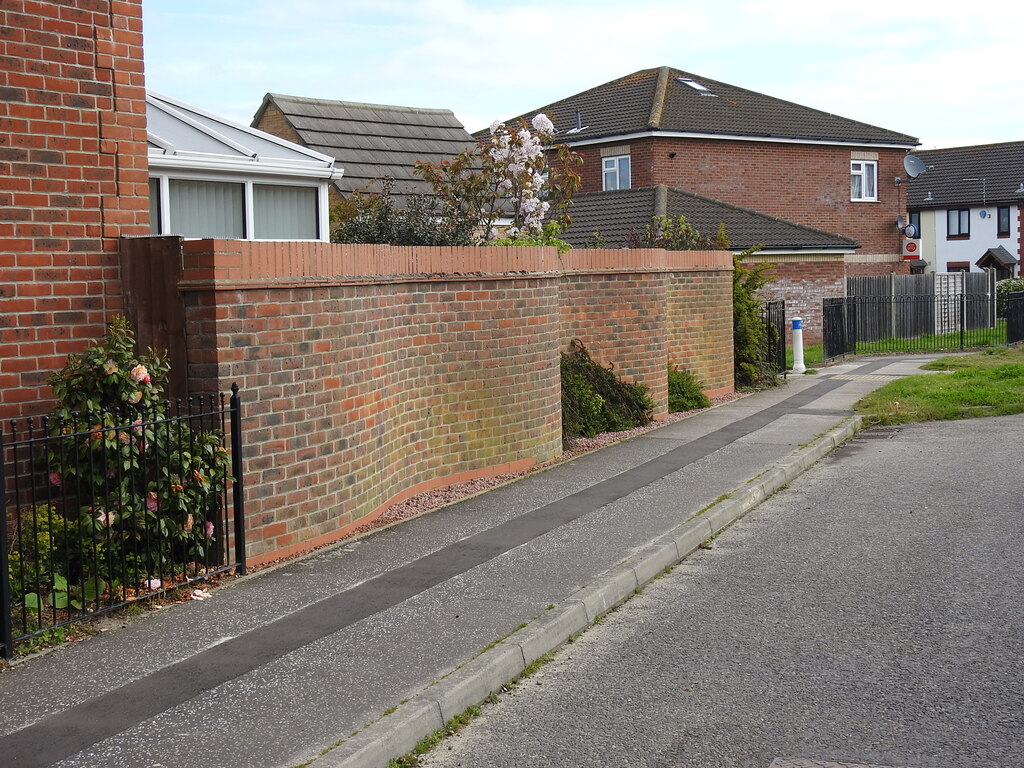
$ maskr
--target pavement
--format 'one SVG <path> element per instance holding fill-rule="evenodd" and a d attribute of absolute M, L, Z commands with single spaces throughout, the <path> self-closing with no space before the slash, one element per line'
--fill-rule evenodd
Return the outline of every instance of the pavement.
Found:
<path fill-rule="evenodd" d="M 423 516 L 229 583 L 206 601 L 175 605 L 125 622 L 124 626 L 24 661 L 0 675 L 0 763 L 6 768 L 171 766 L 175 768 L 246 767 L 381 768 L 471 704 L 475 704 L 689 554 L 851 437 L 860 425 L 851 408 L 860 397 L 892 379 L 919 373 L 919 366 L 937 354 L 895 358 L 861 358 L 825 368 L 815 375 L 791 376 L 784 386 L 734 401 Z"/>

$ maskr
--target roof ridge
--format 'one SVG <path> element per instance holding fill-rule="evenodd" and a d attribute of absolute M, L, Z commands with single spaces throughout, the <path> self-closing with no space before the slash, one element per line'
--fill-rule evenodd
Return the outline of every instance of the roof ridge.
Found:
<path fill-rule="evenodd" d="M 381 109 L 414 113 L 455 115 L 453 110 L 444 108 L 425 108 L 400 105 L 393 105 L 314 98 L 275 93 L 268 93 L 267 97 L 274 99 L 283 99 L 310 104 L 364 108 Z"/>
<path fill-rule="evenodd" d="M 1011 140 L 1013 141 L 987 143 L 983 144 L 962 145 L 951 147 L 943 147 L 939 148 L 915 150 L 915 154 L 919 154 L 943 152 L 952 152 L 964 150 L 999 148 L 1015 146 L 1020 147 L 1024 147 L 1024 140 Z"/>
<path fill-rule="evenodd" d="M 653 129 L 659 128 L 664 107 L 669 77 L 670 68 L 667 66 L 663 66 L 659 69 L 657 82 L 648 121 L 648 126 Z"/>

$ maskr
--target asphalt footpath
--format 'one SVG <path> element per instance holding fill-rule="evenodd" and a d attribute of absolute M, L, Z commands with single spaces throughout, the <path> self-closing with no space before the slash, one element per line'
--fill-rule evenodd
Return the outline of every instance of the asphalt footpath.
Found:
<path fill-rule="evenodd" d="M 816 375 L 791 376 L 783 386 L 717 407 L 404 523 L 228 583 L 207 600 L 176 605 L 126 621 L 124 626 L 21 662 L 0 675 L 0 765 L 4 768 L 83 767 L 252 768 L 381 768 L 471 704 L 475 704 L 677 562 L 848 439 L 860 425 L 851 408 L 861 396 L 896 378 L 920 373 L 919 366 L 936 355 L 893 358 L 862 358 L 827 367 Z"/>

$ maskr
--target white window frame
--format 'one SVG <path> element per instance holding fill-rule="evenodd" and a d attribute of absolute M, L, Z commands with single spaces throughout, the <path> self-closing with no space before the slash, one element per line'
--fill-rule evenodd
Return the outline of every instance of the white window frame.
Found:
<path fill-rule="evenodd" d="M 602 187 L 604 191 L 610 191 L 631 188 L 631 160 L 629 154 L 611 156 L 602 158 Z M 616 185 L 610 187 L 607 182 L 609 173 L 614 174 Z M 623 165 L 625 165 L 625 170 L 623 173 Z"/>
<path fill-rule="evenodd" d="M 878 183 L 877 160 L 850 159 L 851 191 L 851 202 L 878 202 Z M 853 178 L 860 178 L 861 196 L 854 196 L 854 189 Z M 869 189 L 868 180 L 870 182 L 871 195 L 865 194 L 865 190 Z"/>
<path fill-rule="evenodd" d="M 191 173 L 187 171 L 171 171 L 157 170 L 150 168 L 149 178 L 159 181 L 159 231 L 154 234 L 174 234 L 172 230 L 173 224 L 170 208 L 169 181 L 175 180 L 225 182 L 244 185 L 243 199 L 245 240 L 257 240 L 251 235 L 255 232 L 254 219 L 254 185 L 277 185 L 282 186 L 313 187 L 317 188 L 317 237 L 303 242 L 329 241 L 328 183 L 318 179 L 285 179 L 275 176 L 251 176 L 243 178 L 234 175 L 221 173 Z"/>

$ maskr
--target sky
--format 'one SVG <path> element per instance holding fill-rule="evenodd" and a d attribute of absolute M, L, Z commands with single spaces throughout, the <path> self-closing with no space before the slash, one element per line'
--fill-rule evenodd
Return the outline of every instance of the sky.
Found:
<path fill-rule="evenodd" d="M 947 0 L 859 0 L 847 3 L 797 0 L 371 0 L 143 0 L 147 88 L 248 126 L 267 92 L 317 98 L 452 110 L 470 132 L 636 71 L 664 65 L 917 137 L 922 149 L 1024 140 L 1023 2 L 975 5 Z"/>

